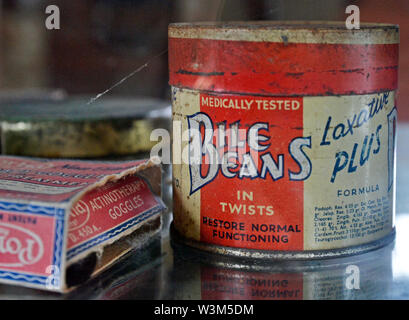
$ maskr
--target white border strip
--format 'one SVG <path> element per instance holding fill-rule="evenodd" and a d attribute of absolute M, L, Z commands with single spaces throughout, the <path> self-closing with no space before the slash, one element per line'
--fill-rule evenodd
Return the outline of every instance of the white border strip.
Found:
<path fill-rule="evenodd" d="M 392 25 L 382 24 L 366 24 L 367 28 L 364 27 L 358 30 L 348 30 L 342 22 L 339 24 L 340 28 L 336 28 L 326 27 L 321 24 L 310 24 L 311 28 L 305 27 L 293 28 L 289 27 L 285 27 L 286 21 L 282 27 L 274 27 L 280 24 L 263 24 L 252 24 L 250 21 L 247 28 L 245 24 L 231 25 L 217 27 L 217 24 L 176 24 L 170 25 L 168 34 L 170 38 L 206 39 L 213 40 L 247 41 L 256 42 L 274 42 L 297 43 L 351 44 L 399 44 L 399 29 Z M 329 25 L 337 25 L 335 22 Z M 344 25 L 344 28 L 340 27 Z M 372 26 L 378 26 L 377 28 Z"/>

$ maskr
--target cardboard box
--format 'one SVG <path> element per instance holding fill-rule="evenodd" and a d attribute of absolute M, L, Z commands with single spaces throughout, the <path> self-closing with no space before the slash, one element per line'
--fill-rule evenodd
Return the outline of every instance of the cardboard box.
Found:
<path fill-rule="evenodd" d="M 163 272 L 164 257 L 162 250 L 162 243 L 161 234 L 153 236 L 140 250 L 135 250 L 129 253 L 120 263 L 116 263 L 113 267 L 108 269 L 97 277 L 91 279 L 75 289 L 66 294 L 61 294 L 57 292 L 47 291 L 19 286 L 12 286 L 5 284 L 0 284 L 0 300 L 106 300 L 139 299 L 161 299 L 165 291 L 165 283 L 164 278 L 167 274 Z"/>
<path fill-rule="evenodd" d="M 148 241 L 152 236 L 160 231 L 161 223 L 161 213 L 165 207 L 160 198 L 161 168 L 152 160 L 116 162 L 61 160 L 50 160 L 5 156 L 0 156 L 0 282 L 60 292 L 66 292 L 107 269 L 130 251 Z"/>

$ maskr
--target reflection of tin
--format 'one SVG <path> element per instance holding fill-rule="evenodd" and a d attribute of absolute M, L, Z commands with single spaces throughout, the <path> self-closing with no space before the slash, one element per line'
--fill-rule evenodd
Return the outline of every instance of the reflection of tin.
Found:
<path fill-rule="evenodd" d="M 218 23 L 172 24 L 169 28 L 169 49 L 170 83 L 172 87 L 174 129 L 180 123 L 180 140 L 175 134 L 173 147 L 174 227 L 185 242 L 200 249 L 229 255 L 259 258 L 304 259 L 338 256 L 371 250 L 387 243 L 394 237 L 394 164 L 396 115 L 395 94 L 397 79 L 399 34 L 397 25 L 361 24 L 361 30 L 346 30 L 344 23 L 237 22 L 228 24 Z"/>
<path fill-rule="evenodd" d="M 176 288 L 171 298 L 178 299 L 269 300 L 301 300 L 356 299 L 381 299 L 387 297 L 390 292 L 390 285 L 392 278 L 392 269 L 391 265 L 393 245 L 389 245 L 377 251 L 355 256 L 332 259 L 321 261 L 282 261 L 276 264 L 266 263 L 254 263 L 254 260 L 234 258 L 197 251 L 180 246 L 174 243 L 175 260 L 174 265 L 174 279 Z"/>
<path fill-rule="evenodd" d="M 152 147 L 156 142 L 150 140 L 150 134 L 154 128 L 169 128 L 170 108 L 167 102 L 148 98 L 133 99 L 117 98 L 105 98 L 88 105 L 84 96 L 52 101 L 33 101 L 27 100 L 5 101 L 0 104 L 0 116 L 2 135 L 1 142 L 3 154 L 22 155 L 27 156 L 64 158 L 71 157 L 82 158 L 121 157 L 149 152 Z"/>

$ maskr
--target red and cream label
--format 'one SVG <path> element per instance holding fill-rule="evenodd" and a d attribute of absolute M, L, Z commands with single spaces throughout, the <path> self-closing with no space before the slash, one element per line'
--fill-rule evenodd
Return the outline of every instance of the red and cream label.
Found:
<path fill-rule="evenodd" d="M 365 95 L 302 97 L 277 97 L 219 94 L 207 94 L 192 90 L 173 88 L 174 121 L 180 123 L 182 135 L 180 141 L 174 141 L 174 146 L 181 149 L 186 161 L 178 162 L 174 160 L 174 220 L 176 229 L 186 237 L 212 244 L 233 247 L 266 250 L 295 251 L 340 248 L 369 242 L 387 235 L 393 228 L 393 179 L 396 113 L 393 91 Z"/>

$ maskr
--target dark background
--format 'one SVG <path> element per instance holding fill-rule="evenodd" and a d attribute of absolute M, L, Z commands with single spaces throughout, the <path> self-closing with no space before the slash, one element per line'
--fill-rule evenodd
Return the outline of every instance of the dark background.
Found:
<path fill-rule="evenodd" d="M 63 88 L 67 93 L 84 94 L 91 96 L 103 91 L 122 78 L 148 61 L 150 65 L 113 90 L 111 94 L 131 96 L 140 95 L 168 98 L 169 94 L 166 53 L 157 58 L 151 59 L 167 48 L 167 27 L 170 22 L 217 20 L 337 20 L 344 21 L 347 16 L 345 9 L 347 5 L 354 4 L 360 6 L 361 22 L 378 22 L 399 24 L 401 29 L 399 91 L 398 107 L 400 120 L 409 121 L 409 0 L 360 0 L 356 1 L 336 0 L 55 0 L 51 1 L 39 0 L 0 0 L 1 7 L 0 34 L 0 93 L 16 89 L 49 88 Z M 60 8 L 61 22 L 61 30 L 48 30 L 45 26 L 46 15 L 45 8 L 52 3 Z"/>

